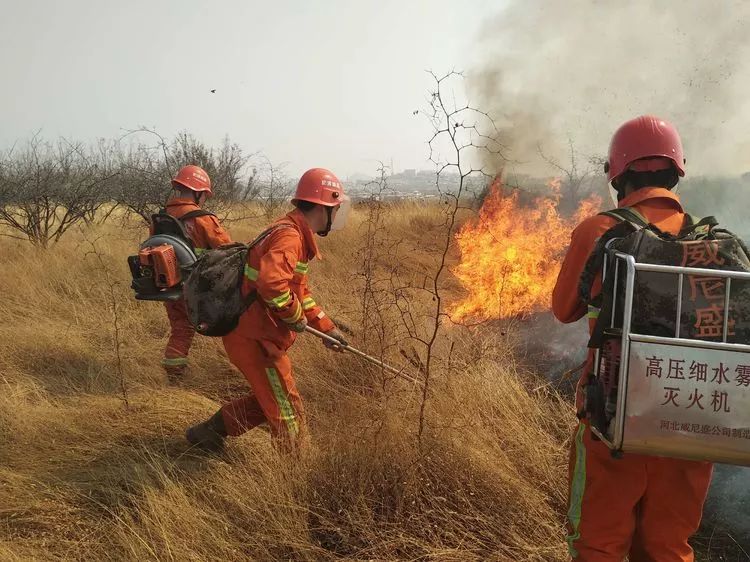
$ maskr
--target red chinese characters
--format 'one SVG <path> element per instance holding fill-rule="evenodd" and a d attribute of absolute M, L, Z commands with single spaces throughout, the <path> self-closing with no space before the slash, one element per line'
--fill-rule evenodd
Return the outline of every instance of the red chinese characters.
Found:
<path fill-rule="evenodd" d="M 695 304 L 695 329 L 694 337 L 704 339 L 711 339 L 722 338 L 724 327 L 724 305 L 726 286 L 726 281 L 719 277 L 689 275 L 690 293 L 690 301 Z M 682 265 L 686 267 L 698 267 L 721 266 L 726 262 L 719 254 L 717 241 L 701 240 L 685 244 Z M 727 325 L 727 336 L 734 335 L 734 321 L 729 317 Z"/>

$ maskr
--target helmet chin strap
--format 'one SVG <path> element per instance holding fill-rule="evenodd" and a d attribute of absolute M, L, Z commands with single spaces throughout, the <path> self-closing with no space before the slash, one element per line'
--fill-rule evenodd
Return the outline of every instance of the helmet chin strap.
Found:
<path fill-rule="evenodd" d="M 325 229 L 316 233 L 317 234 L 322 237 L 326 237 L 330 232 L 332 224 L 332 212 L 333 208 L 326 205 L 327 219 L 327 224 Z"/>

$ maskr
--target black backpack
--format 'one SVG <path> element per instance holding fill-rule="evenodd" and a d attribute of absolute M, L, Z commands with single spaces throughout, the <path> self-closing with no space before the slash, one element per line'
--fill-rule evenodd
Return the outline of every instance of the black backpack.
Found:
<path fill-rule="evenodd" d="M 256 299 L 256 292 L 252 291 L 245 297 L 240 294 L 249 250 L 261 242 L 272 233 L 283 228 L 294 228 L 290 224 L 275 224 L 264 231 L 249 244 L 235 243 L 227 244 L 203 253 L 191 268 L 189 274 L 183 283 L 183 293 L 187 307 L 189 319 L 198 333 L 208 336 L 223 336 L 235 329 L 241 316 Z"/>

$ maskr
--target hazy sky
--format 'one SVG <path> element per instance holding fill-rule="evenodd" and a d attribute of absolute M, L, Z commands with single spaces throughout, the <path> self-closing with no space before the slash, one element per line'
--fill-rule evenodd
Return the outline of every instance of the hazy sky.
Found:
<path fill-rule="evenodd" d="M 41 129 L 45 137 L 62 135 L 85 140 L 117 136 L 124 130 L 150 125 L 166 136 L 184 129 L 212 144 L 227 134 L 248 151 L 262 150 L 275 162 L 289 161 L 288 171 L 295 174 L 311 166 L 327 166 L 343 176 L 356 172 L 373 173 L 376 159 L 393 160 L 396 168 L 427 167 L 425 142 L 431 129 L 423 117 L 411 113 L 423 105 L 430 82 L 423 70 L 469 69 L 479 57 L 479 29 L 503 2 L 484 0 L 458 2 L 454 0 L 380 1 L 328 0 L 315 2 L 224 0 L 211 2 L 195 0 L 133 0 L 126 2 L 83 0 L 0 0 L 0 66 L 3 78 L 0 93 L 0 148 Z"/>

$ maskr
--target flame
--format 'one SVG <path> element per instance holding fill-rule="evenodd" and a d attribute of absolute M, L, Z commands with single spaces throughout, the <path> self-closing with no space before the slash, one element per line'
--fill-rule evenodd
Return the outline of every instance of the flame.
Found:
<path fill-rule="evenodd" d="M 598 212 L 601 205 L 601 198 L 594 196 L 583 200 L 572 217 L 562 217 L 558 211 L 561 183 L 560 178 L 554 178 L 548 184 L 551 196 L 536 198 L 530 206 L 520 205 L 518 189 L 505 194 L 500 181 L 496 177 L 476 219 L 466 222 L 455 236 L 462 256 L 459 265 L 452 270 L 467 292 L 463 300 L 452 307 L 450 314 L 455 321 L 470 318 L 485 320 L 524 315 L 549 308 L 553 288 L 569 241 L 570 233 L 581 220 Z"/>

